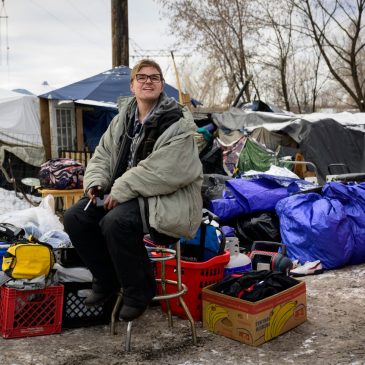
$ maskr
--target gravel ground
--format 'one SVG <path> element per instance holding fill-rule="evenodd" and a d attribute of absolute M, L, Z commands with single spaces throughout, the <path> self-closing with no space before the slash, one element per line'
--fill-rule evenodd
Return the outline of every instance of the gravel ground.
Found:
<path fill-rule="evenodd" d="M 326 272 L 320 275 L 305 277 L 307 291 L 308 321 L 273 340 L 258 347 L 252 347 L 218 335 L 213 334 L 204 329 L 201 322 L 197 322 L 198 347 L 192 344 L 189 322 L 174 317 L 174 328 L 168 329 L 166 317 L 158 306 L 150 307 L 145 314 L 134 323 L 131 352 L 126 353 L 124 347 L 126 324 L 118 321 L 117 327 L 118 335 L 112 336 L 109 332 L 109 326 L 100 326 L 63 330 L 61 334 L 17 339 L 0 339 L 0 365 L 71 365 L 86 364 L 90 365 L 145 364 L 176 364 L 187 365 L 210 364 L 243 364 L 247 365 L 282 364 L 352 364 L 356 365 L 365 364 L 365 264 Z"/>

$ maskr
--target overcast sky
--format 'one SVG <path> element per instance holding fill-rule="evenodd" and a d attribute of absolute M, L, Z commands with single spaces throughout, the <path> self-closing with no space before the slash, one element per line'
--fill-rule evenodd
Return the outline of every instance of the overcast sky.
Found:
<path fill-rule="evenodd" d="M 17 88 L 25 88 L 37 93 L 43 92 L 41 85 L 44 80 L 54 87 L 59 87 L 95 75 L 112 67 L 111 38 L 111 0 L 5 0 L 0 19 L 0 88 L 12 89 Z M 161 7 L 152 0 L 128 0 L 129 19 L 130 56 L 137 54 L 144 54 L 148 51 L 165 50 L 167 54 L 172 49 L 173 39 L 168 34 L 167 21 L 160 18 Z M 168 82 L 175 85 L 172 62 L 169 57 L 153 58 L 160 62 Z M 136 59 L 130 57 L 130 67 L 134 65 Z M 5 16 L 7 14 L 7 28 Z"/>

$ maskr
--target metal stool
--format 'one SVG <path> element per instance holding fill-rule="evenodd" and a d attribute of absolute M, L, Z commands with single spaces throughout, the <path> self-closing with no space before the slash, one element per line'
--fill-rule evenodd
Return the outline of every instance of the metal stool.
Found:
<path fill-rule="evenodd" d="M 161 262 L 161 278 L 156 278 L 157 283 L 161 283 L 162 295 L 155 296 L 152 300 L 155 301 L 165 300 L 167 309 L 168 321 L 169 327 L 173 327 L 172 315 L 169 300 L 177 297 L 190 323 L 193 342 L 195 346 L 197 342 L 195 323 L 187 306 L 182 297 L 187 291 L 189 289 L 181 282 L 181 258 L 180 241 L 178 240 L 175 245 L 175 249 L 173 249 L 162 247 L 152 247 L 146 246 L 146 248 L 149 253 L 151 261 Z M 122 302 L 123 294 L 123 290 L 121 289 L 118 294 L 117 299 L 112 312 L 111 319 L 110 330 L 112 335 L 116 334 L 115 328 L 116 316 Z M 176 280 L 165 279 L 165 261 L 173 259 L 176 261 Z M 132 325 L 132 321 L 127 323 L 127 330 L 125 346 L 127 353 L 130 349 Z M 175 285 L 177 290 L 176 292 L 167 294 L 166 289 L 166 284 Z M 157 254 L 154 257 L 153 253 Z"/>

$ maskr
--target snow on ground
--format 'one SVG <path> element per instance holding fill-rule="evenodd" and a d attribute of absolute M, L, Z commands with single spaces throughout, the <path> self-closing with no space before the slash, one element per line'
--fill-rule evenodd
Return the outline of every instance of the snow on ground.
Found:
<path fill-rule="evenodd" d="M 0 214 L 7 213 L 11 211 L 21 210 L 33 207 L 33 205 L 31 204 L 19 193 L 16 195 L 14 191 L 12 191 L 0 188 Z M 29 198 L 30 198 L 36 202 L 40 202 L 41 198 L 29 195 L 28 194 Z"/>

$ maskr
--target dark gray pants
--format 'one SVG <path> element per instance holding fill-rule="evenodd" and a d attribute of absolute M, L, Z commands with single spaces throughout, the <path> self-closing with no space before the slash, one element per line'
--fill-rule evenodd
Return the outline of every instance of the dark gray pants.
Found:
<path fill-rule="evenodd" d="M 110 211 L 106 211 L 101 207 L 91 204 L 85 212 L 84 208 L 88 202 L 88 198 L 83 198 L 64 213 L 64 229 L 69 235 L 72 243 L 83 261 L 93 274 L 95 282 L 92 288 L 98 292 L 110 292 L 122 287 L 124 291 L 124 304 L 136 307 L 146 307 L 155 294 L 156 286 L 153 269 L 143 242 L 144 233 L 138 200 L 134 199 L 119 205 Z"/>

